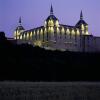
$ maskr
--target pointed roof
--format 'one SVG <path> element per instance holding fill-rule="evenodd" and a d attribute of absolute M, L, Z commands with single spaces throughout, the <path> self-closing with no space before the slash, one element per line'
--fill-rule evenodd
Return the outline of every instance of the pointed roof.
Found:
<path fill-rule="evenodd" d="M 82 9 L 80 15 L 80 20 L 83 20 L 83 14 Z"/>
<path fill-rule="evenodd" d="M 19 23 L 21 26 L 22 21 L 21 20 L 21 16 L 19 19 Z"/>
<path fill-rule="evenodd" d="M 51 3 L 50 15 L 53 15 L 53 8 Z"/>
<path fill-rule="evenodd" d="M 15 29 L 18 30 L 25 30 L 23 26 L 22 25 L 22 21 L 20 16 L 19 18 L 19 24 L 17 28 Z"/>
<path fill-rule="evenodd" d="M 77 27 L 81 25 L 81 24 L 88 25 L 84 20 L 79 20 L 77 24 L 76 25 Z"/>
<path fill-rule="evenodd" d="M 55 21 L 58 20 L 53 13 L 53 8 L 51 3 L 50 14 L 47 18 L 46 21 L 51 20 L 51 19 Z"/>
<path fill-rule="evenodd" d="M 78 27 L 82 24 L 87 25 L 88 25 L 83 19 L 83 14 L 81 9 L 80 18 L 80 19 L 75 26 Z"/>

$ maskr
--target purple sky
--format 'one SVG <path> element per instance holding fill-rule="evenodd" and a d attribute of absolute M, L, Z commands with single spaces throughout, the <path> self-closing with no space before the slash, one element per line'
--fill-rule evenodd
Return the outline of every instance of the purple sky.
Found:
<path fill-rule="evenodd" d="M 59 20 L 61 24 L 75 25 L 79 19 L 80 11 L 83 10 L 84 19 L 89 25 L 89 32 L 93 34 L 94 35 L 100 36 L 100 0 L 0 0 L 0 31 L 5 31 L 6 35 L 6 36 L 11 37 L 13 36 L 13 32 L 15 28 L 16 28 L 18 24 L 18 20 L 21 15 L 22 19 L 22 23 L 25 29 L 29 29 L 34 28 L 36 27 L 44 24 L 44 20 L 48 17 L 50 10 L 51 2 L 52 4 L 54 9 L 54 13 L 55 15 Z"/>

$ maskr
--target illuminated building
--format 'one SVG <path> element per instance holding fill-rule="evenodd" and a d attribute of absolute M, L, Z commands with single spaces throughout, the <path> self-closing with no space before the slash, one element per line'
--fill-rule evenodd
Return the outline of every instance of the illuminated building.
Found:
<path fill-rule="evenodd" d="M 29 43 L 33 45 L 33 46 L 37 46 L 48 49 L 55 50 L 60 50 L 77 51 L 94 51 L 96 50 L 94 45 L 94 40 L 97 40 L 96 37 L 95 37 L 88 32 L 88 24 L 84 21 L 82 12 L 81 10 L 80 17 L 80 18 L 76 25 L 74 26 L 60 24 L 60 23 L 57 17 L 56 18 L 53 12 L 53 8 L 51 4 L 50 14 L 45 21 L 43 26 L 38 27 L 33 29 L 27 30 L 24 29 L 21 23 L 21 17 L 19 20 L 19 25 L 16 29 L 14 33 L 14 39 L 16 39 L 18 44 L 25 43 Z"/>

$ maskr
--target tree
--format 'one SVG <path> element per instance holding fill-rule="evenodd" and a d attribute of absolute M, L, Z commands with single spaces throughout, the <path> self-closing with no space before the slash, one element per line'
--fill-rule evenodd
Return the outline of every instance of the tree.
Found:
<path fill-rule="evenodd" d="M 5 37 L 5 33 L 4 32 L 0 32 L 0 41 L 4 41 L 8 39 Z"/>

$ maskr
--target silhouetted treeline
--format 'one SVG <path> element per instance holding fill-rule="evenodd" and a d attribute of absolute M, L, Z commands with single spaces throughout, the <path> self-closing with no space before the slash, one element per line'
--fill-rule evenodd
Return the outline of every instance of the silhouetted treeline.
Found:
<path fill-rule="evenodd" d="M 0 35 L 0 80 L 14 80 L 19 81 L 17 80 L 26 81 L 100 81 L 100 76 L 99 78 L 100 72 L 99 68 L 100 64 L 100 53 L 88 53 L 74 52 L 64 51 L 66 52 L 56 51 L 46 50 L 42 48 L 37 47 L 33 47 L 32 45 L 25 44 L 19 45 L 11 43 L 11 41 L 8 41 L 3 32 L 1 32 Z"/>

